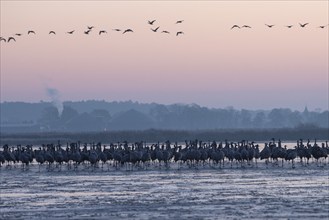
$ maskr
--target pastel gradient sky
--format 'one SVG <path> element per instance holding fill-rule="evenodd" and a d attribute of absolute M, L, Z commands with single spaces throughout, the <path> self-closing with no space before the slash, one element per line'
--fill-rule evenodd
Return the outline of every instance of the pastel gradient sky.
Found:
<path fill-rule="evenodd" d="M 1 42 L 1 101 L 23 101 L 27 102 L 50 101 L 46 91 L 50 88 L 58 89 L 61 100 L 84 100 L 91 99 L 113 101 L 131 100 L 142 102 L 154 102 L 166 104 L 177 103 L 194 103 L 209 107 L 223 107 L 232 106 L 238 109 L 266 109 L 285 107 L 300 110 L 307 106 L 311 109 L 328 109 L 328 35 L 329 27 L 322 29 L 317 26 L 327 25 L 329 18 L 329 1 L 190 1 L 170 2 L 160 1 L 45 1 L 1 1 L 1 36 L 7 38 L 17 33 L 23 33 L 22 37 L 15 37 L 17 41 L 8 43 Z M 153 33 L 146 20 L 157 19 L 153 27 L 160 26 L 160 31 L 169 30 L 170 34 Z M 233 24 L 249 24 L 253 29 L 229 30 Z M 124 34 L 112 31 L 113 28 L 133 29 L 134 33 Z M 95 25 L 95 30 L 89 35 L 82 34 L 88 25 Z M 108 31 L 107 35 L 97 35 L 100 28 Z M 29 29 L 35 30 L 36 36 L 26 35 Z M 304 28 L 299 27 L 299 22 L 310 24 Z M 176 37 L 174 32 L 183 31 L 184 35 Z M 56 31 L 56 36 L 47 35 L 50 30 Z M 265 23 L 277 25 L 270 29 L 266 27 Z M 76 30 L 72 36 L 65 33 L 71 30 Z M 174 24 L 179 19 L 185 20 L 182 24 Z M 295 25 L 290 30 L 284 26 L 291 24 Z"/>

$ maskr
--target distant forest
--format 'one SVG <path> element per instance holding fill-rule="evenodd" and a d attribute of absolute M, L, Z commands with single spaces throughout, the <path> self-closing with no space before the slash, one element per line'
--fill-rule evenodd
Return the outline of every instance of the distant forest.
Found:
<path fill-rule="evenodd" d="M 202 107 L 195 104 L 189 105 L 179 104 L 165 105 L 153 103 L 145 104 L 130 101 L 122 102 L 117 102 L 95 101 L 89 101 L 56 103 L 46 102 L 34 103 L 12 102 L 4 102 L 0 104 L 1 122 L 1 133 L 41 132 L 73 132 L 125 131 L 138 131 L 150 129 L 165 130 L 184 130 L 189 131 L 223 129 L 267 129 L 290 128 L 302 129 L 323 128 L 329 128 L 329 114 L 328 110 L 320 112 L 310 111 L 306 108 L 301 112 L 283 108 L 276 108 L 269 111 L 259 110 L 237 110 L 233 108 L 218 109 Z"/>

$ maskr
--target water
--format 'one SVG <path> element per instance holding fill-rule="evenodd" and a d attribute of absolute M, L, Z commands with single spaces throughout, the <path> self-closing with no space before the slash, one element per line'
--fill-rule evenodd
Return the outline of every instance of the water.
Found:
<path fill-rule="evenodd" d="M 116 170 L 99 169 L 94 170 L 81 168 L 77 171 L 69 170 L 63 168 L 61 172 L 55 171 L 48 172 L 44 166 L 39 173 L 38 165 L 32 165 L 28 171 L 24 171 L 19 167 L 8 169 L 4 167 L 0 168 L 0 190 L 1 195 L 0 206 L 0 219 L 91 219 L 95 218 L 100 219 L 126 218 L 139 219 L 190 219 L 239 219 L 244 218 L 273 219 L 329 219 L 329 193 L 328 164 L 319 167 L 314 163 L 306 167 L 297 164 L 295 170 L 287 163 L 282 167 L 270 165 L 267 169 L 264 163 L 259 163 L 258 167 L 250 167 L 242 168 L 234 165 L 232 169 L 227 163 L 225 168 L 213 168 L 209 167 L 196 169 L 185 167 L 178 171 L 176 167 L 169 169 L 154 167 L 149 170 L 124 171 L 126 169 Z"/>

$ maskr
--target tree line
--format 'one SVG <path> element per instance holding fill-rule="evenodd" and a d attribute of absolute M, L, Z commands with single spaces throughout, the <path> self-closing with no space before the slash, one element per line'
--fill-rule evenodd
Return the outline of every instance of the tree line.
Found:
<path fill-rule="evenodd" d="M 129 101 L 124 102 L 88 101 L 86 102 L 65 102 L 61 111 L 50 103 L 1 103 L 1 129 L 5 132 L 28 132 L 41 131 L 45 132 L 58 131 L 77 132 L 100 131 L 118 131 L 129 130 L 133 131 L 154 129 L 159 130 L 184 130 L 188 131 L 195 130 L 238 129 L 276 129 L 287 128 L 302 129 L 325 128 L 329 127 L 329 111 L 310 111 L 306 108 L 302 111 L 295 111 L 285 108 L 276 108 L 268 111 L 262 110 L 253 110 L 226 108 L 212 109 L 195 105 L 184 105 L 180 104 L 164 105 L 154 103 L 148 104 L 143 104 Z"/>

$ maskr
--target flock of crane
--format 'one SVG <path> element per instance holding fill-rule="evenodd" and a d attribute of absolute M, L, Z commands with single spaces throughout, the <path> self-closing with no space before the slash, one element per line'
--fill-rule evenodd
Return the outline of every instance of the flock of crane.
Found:
<path fill-rule="evenodd" d="M 17 33 L 13 36 L 7 37 L 9 38 L 0 37 L 0 43 L 1 41 L 5 42 L 16 41 L 15 37 L 19 37 L 23 35 L 22 33 Z M 135 32 L 130 28 L 126 29 L 122 29 L 116 28 L 111 30 L 118 32 L 122 32 L 122 34 L 125 34 L 131 32 Z M 165 34 L 169 34 L 171 33 L 167 30 L 163 30 L 160 32 L 159 30 L 160 26 L 155 27 L 157 28 L 150 28 L 150 30 L 154 32 L 159 32 Z M 252 28 L 250 25 L 243 25 L 241 26 L 236 24 L 231 27 L 231 29 Z M 84 35 L 89 35 L 94 29 L 96 27 L 92 26 L 87 26 L 87 30 L 83 31 Z M 100 35 L 109 33 L 106 30 L 102 29 L 98 31 L 99 36 Z M 310 23 L 299 23 L 300 28 L 305 28 Z M 33 30 L 28 30 L 27 33 L 28 35 L 33 34 L 35 35 L 37 33 Z M 66 34 L 71 35 L 75 34 L 75 30 L 71 30 L 66 32 Z M 182 31 L 178 31 L 174 33 L 177 36 L 184 34 L 184 32 Z M 276 26 L 275 24 L 265 24 L 268 28 L 272 28 Z M 56 35 L 56 33 L 54 30 L 50 30 L 48 35 Z M 155 21 L 157 20 L 152 20 L 147 22 L 150 25 L 154 25 Z M 317 27 L 322 29 L 326 28 L 329 24 L 327 25 L 321 25 Z M 179 20 L 175 22 L 177 23 L 175 24 L 181 24 L 185 20 Z M 286 25 L 285 27 L 290 28 L 288 29 L 293 28 L 294 25 Z"/>
<path fill-rule="evenodd" d="M 237 28 L 241 29 L 239 28 L 252 28 L 251 26 L 247 25 L 240 26 L 236 24 L 232 26 L 231 29 Z M 308 24 L 309 26 L 309 23 L 299 23 L 299 25 L 301 28 L 305 28 Z M 273 24 L 265 24 L 265 26 L 267 26 L 268 28 L 272 28 L 277 25 Z M 316 27 L 319 28 L 323 29 L 327 27 L 328 25 L 329 27 L 329 24 L 325 25 L 321 25 Z M 290 29 L 294 27 L 294 25 L 286 25 L 285 27 Z"/>
<path fill-rule="evenodd" d="M 284 161 L 291 162 L 292 168 L 295 168 L 295 159 L 300 158 L 300 162 L 303 166 L 307 166 L 313 161 L 319 166 L 324 166 L 329 153 L 328 141 L 322 142 L 319 146 L 316 141 L 312 145 L 309 139 L 305 145 L 302 140 L 298 140 L 297 144 L 294 148 L 290 149 L 282 145 L 281 141 L 276 142 L 273 138 L 270 143 L 265 143 L 265 146 L 260 152 L 259 145 L 252 142 L 245 141 L 237 142 L 228 142 L 228 141 L 217 143 L 215 141 L 206 143 L 198 140 L 188 141 L 181 145 L 167 141 L 163 143 L 150 144 L 148 145 L 144 142 L 138 142 L 129 144 L 126 142 L 104 145 L 100 143 L 94 144 L 80 144 L 80 142 L 71 143 L 67 143 L 66 147 L 61 145 L 60 143 L 43 145 L 37 149 L 31 145 L 23 146 L 12 146 L 4 145 L 2 150 L 0 150 L 0 166 L 5 166 L 8 170 L 19 165 L 26 171 L 32 165 L 39 164 L 39 172 L 41 165 L 45 166 L 48 171 L 56 169 L 61 170 L 63 165 L 67 164 L 67 169 L 77 170 L 80 165 L 93 169 L 102 167 L 107 163 L 108 171 L 110 166 L 116 169 L 124 169 L 128 170 L 139 169 L 147 169 L 151 167 L 163 167 L 169 169 L 172 165 L 179 169 L 183 167 L 188 168 L 199 168 L 203 167 L 220 168 L 225 166 L 248 167 L 257 167 L 257 160 L 265 160 L 266 169 L 270 162 L 274 166 L 284 166 Z"/>
<path fill-rule="evenodd" d="M 16 36 L 19 37 L 23 35 L 22 33 L 17 33 L 12 36 L 7 39 L 3 37 L 0 37 L 0 43 L 1 41 L 5 42 L 16 41 L 16 38 L 14 36 Z M 133 29 L 130 28 L 126 29 L 122 29 L 116 28 L 111 30 L 117 32 L 122 32 L 122 34 L 130 33 L 134 32 Z M 95 26 L 87 26 L 87 30 L 86 30 L 82 32 L 86 35 L 88 35 L 94 30 Z M 102 29 L 98 31 L 99 36 L 100 35 L 109 33 L 106 30 Z M 149 29 L 153 32 L 158 32 L 160 27 L 159 25 L 158 27 Z M 27 33 L 29 35 L 33 34 L 34 35 L 37 33 L 33 30 L 28 30 Z M 75 30 L 69 30 L 71 31 L 67 31 L 66 34 L 71 35 L 75 34 Z M 177 36 L 184 34 L 184 32 L 182 31 L 178 31 L 174 34 Z M 146 22 L 150 25 L 154 25 L 154 24 L 156 21 L 157 20 L 153 20 Z M 170 34 L 171 33 L 167 30 L 163 30 L 159 33 L 168 34 Z M 56 33 L 54 30 L 50 30 L 49 33 L 49 35 L 56 35 Z M 184 20 L 179 20 L 174 24 L 180 24 L 184 22 Z"/>

